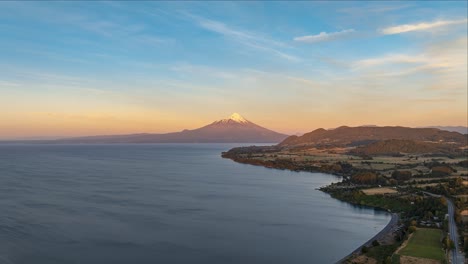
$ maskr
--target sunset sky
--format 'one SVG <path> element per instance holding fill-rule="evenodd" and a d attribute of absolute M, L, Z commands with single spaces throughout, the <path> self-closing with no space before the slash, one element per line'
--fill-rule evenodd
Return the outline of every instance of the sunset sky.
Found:
<path fill-rule="evenodd" d="M 0 139 L 39 138 L 87 135 L 147 132 L 159 133 L 193 129 L 226 117 L 235 112 L 258 124 L 277 131 L 291 134 L 307 132 L 320 127 L 355 126 L 368 124 L 381 125 L 423 126 L 430 125 L 467 125 L 467 1 L 353 2 L 172 2 L 1 2 L 0 6 Z"/>

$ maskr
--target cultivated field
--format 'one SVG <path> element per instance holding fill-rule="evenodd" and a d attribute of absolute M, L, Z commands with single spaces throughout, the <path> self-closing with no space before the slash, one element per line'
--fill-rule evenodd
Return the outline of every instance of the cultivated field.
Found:
<path fill-rule="evenodd" d="M 377 188 L 363 189 L 362 191 L 367 195 L 385 194 L 388 194 L 397 193 L 397 190 L 392 188 L 382 187 L 381 188 Z"/>
<path fill-rule="evenodd" d="M 400 259 L 399 263 L 402 264 L 440 264 L 441 262 L 437 260 L 430 259 L 424 258 L 419 258 L 407 256 L 401 256 Z"/>
<path fill-rule="evenodd" d="M 410 239 L 407 244 L 403 249 L 399 251 L 399 254 L 403 256 L 407 256 L 437 260 L 442 262 L 445 258 L 444 252 L 442 248 L 441 237 L 442 239 L 442 232 L 438 229 L 434 229 L 418 228 Z"/>

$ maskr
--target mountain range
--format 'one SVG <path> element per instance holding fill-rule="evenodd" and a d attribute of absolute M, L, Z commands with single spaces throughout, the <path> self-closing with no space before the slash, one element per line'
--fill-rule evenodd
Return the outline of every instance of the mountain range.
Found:
<path fill-rule="evenodd" d="M 464 126 L 429 126 L 425 128 L 436 128 L 442 130 L 454 132 L 457 132 L 463 134 L 468 134 L 468 127 Z"/>
<path fill-rule="evenodd" d="M 152 134 L 148 133 L 121 135 L 112 135 L 94 136 L 71 138 L 67 138 L 55 140 L 54 143 L 101 143 L 105 144 L 112 143 L 278 143 L 285 139 L 288 135 L 282 134 L 260 126 L 246 119 L 236 112 L 227 118 L 220 120 L 199 128 L 191 130 L 184 130 L 180 132 L 167 133 L 163 134 Z"/>
<path fill-rule="evenodd" d="M 347 147 L 365 145 L 375 142 L 385 140 L 411 140 L 415 141 L 466 145 L 467 136 L 457 132 L 451 132 L 442 130 L 435 128 L 417 128 L 401 127 L 397 126 L 393 127 L 388 126 L 384 127 L 351 127 L 343 126 L 335 129 L 329 130 L 321 128 L 305 134 L 301 136 L 290 136 L 278 145 L 281 146 L 298 146 L 305 145 Z"/>
<path fill-rule="evenodd" d="M 468 127 L 464 126 L 421 126 L 415 128 L 436 128 L 441 130 L 453 132 L 457 132 L 463 134 L 468 134 Z M 358 127 L 379 127 L 378 125 L 374 125 L 370 124 L 368 125 L 362 125 Z M 332 129 L 327 129 L 330 130 Z"/>
<path fill-rule="evenodd" d="M 383 140 L 374 142 L 367 145 L 362 145 L 350 150 L 350 154 L 357 155 L 365 155 L 369 156 L 380 155 L 395 155 L 401 153 L 413 154 L 432 153 L 430 154 L 449 155 L 459 153 L 461 153 L 461 150 L 457 144 L 446 144 L 440 143 L 426 142 L 411 140 L 393 139 L 388 140 Z"/>

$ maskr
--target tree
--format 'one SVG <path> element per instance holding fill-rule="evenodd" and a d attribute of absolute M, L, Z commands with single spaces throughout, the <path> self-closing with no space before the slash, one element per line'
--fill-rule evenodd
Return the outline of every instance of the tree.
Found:
<path fill-rule="evenodd" d="M 361 252 L 363 253 L 367 253 L 369 251 L 368 247 L 364 246 L 361 248 Z"/>
<path fill-rule="evenodd" d="M 435 166 L 431 168 L 432 174 L 434 176 L 445 176 L 449 175 L 455 171 L 449 166 Z"/>
<path fill-rule="evenodd" d="M 464 250 L 466 254 L 467 256 L 468 254 L 468 242 L 466 239 L 464 242 Z"/>
<path fill-rule="evenodd" d="M 391 264 L 392 262 L 391 256 L 389 256 L 385 259 L 384 264 Z"/>
<path fill-rule="evenodd" d="M 440 200 L 443 206 L 447 206 L 447 202 L 445 198 L 443 197 L 441 197 Z"/>
<path fill-rule="evenodd" d="M 411 179 L 412 175 L 413 174 L 409 171 L 397 171 L 397 170 L 392 173 L 392 178 L 393 178 L 399 182 L 403 182 L 408 180 Z"/>
<path fill-rule="evenodd" d="M 429 219 L 431 219 L 433 217 L 433 213 L 431 211 L 427 211 L 426 213 L 426 217 Z"/>
<path fill-rule="evenodd" d="M 455 244 L 454 243 L 449 237 L 450 236 L 446 236 L 444 240 L 444 247 L 448 250 L 453 250 L 455 248 Z"/>

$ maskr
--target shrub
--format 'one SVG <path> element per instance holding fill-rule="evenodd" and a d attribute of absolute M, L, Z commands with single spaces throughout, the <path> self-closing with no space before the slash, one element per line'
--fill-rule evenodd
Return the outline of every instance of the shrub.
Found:
<path fill-rule="evenodd" d="M 454 171 L 451 167 L 447 166 L 434 166 L 436 167 L 432 167 L 432 175 L 435 176 L 447 176 L 454 172 Z"/>
<path fill-rule="evenodd" d="M 364 246 L 361 248 L 361 252 L 363 253 L 367 253 L 369 251 L 368 247 Z"/>
<path fill-rule="evenodd" d="M 399 182 L 407 181 L 407 180 L 411 179 L 412 175 L 413 174 L 409 171 L 394 171 L 392 174 L 392 178 L 393 178 Z"/>

